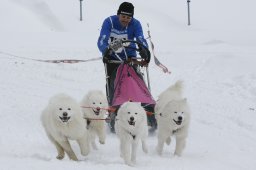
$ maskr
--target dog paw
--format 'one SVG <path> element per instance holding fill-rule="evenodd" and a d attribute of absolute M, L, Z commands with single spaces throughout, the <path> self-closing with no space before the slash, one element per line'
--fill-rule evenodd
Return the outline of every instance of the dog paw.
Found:
<path fill-rule="evenodd" d="M 72 157 L 74 156 L 70 157 L 70 159 L 74 161 L 78 161 L 78 158 L 76 156 Z"/>
<path fill-rule="evenodd" d="M 136 160 L 132 159 L 131 161 L 134 166 L 136 164 Z"/>
<path fill-rule="evenodd" d="M 105 144 L 105 141 L 99 141 L 100 144 Z"/>
<path fill-rule="evenodd" d="M 126 161 L 125 164 L 129 166 L 134 167 L 135 165 L 135 163 L 130 161 Z"/>
<path fill-rule="evenodd" d="M 87 156 L 89 154 L 89 150 L 85 150 L 87 151 L 81 151 L 81 153 L 83 156 Z"/>
<path fill-rule="evenodd" d="M 174 155 L 180 157 L 182 155 L 181 152 L 179 152 L 175 151 Z"/>
<path fill-rule="evenodd" d="M 60 160 L 62 160 L 64 157 L 64 155 L 58 155 L 56 158 Z"/>

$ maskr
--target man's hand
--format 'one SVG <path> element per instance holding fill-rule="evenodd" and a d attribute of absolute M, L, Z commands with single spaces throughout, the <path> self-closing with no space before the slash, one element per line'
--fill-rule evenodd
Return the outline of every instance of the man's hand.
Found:
<path fill-rule="evenodd" d="M 103 56 L 103 63 L 108 63 L 111 53 L 112 50 L 108 48 L 107 48 L 104 53 Z"/>
<path fill-rule="evenodd" d="M 140 66 L 143 67 L 148 67 L 148 63 L 149 64 L 147 61 L 143 60 L 140 62 Z"/>
<path fill-rule="evenodd" d="M 139 53 L 142 59 L 148 63 L 150 62 L 150 59 L 151 55 L 149 49 L 141 44 L 142 45 L 138 45 L 139 47 Z"/>
<path fill-rule="evenodd" d="M 112 41 L 109 46 L 109 48 L 113 50 L 115 52 L 122 47 L 123 47 L 122 40 L 121 39 L 117 39 L 113 41 Z"/>

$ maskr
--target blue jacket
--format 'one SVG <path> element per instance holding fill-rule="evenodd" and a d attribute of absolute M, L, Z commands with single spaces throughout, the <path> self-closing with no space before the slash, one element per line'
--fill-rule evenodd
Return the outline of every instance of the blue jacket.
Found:
<path fill-rule="evenodd" d="M 148 45 L 144 37 L 142 27 L 139 21 L 134 18 L 132 18 L 128 26 L 124 28 L 121 24 L 117 15 L 114 15 L 109 17 L 104 20 L 98 40 L 97 44 L 99 49 L 102 53 L 103 54 L 108 48 L 109 43 L 116 39 L 130 40 L 134 40 L 138 41 L 148 48 Z M 136 57 L 136 52 L 135 50 L 126 48 L 126 52 L 128 57 Z M 120 50 L 115 53 L 122 59 L 126 59 L 125 51 L 120 49 Z M 111 59 L 117 60 L 117 58 L 113 52 L 111 55 Z M 131 43 L 130 42 L 129 47 L 135 47 L 135 43 Z"/>

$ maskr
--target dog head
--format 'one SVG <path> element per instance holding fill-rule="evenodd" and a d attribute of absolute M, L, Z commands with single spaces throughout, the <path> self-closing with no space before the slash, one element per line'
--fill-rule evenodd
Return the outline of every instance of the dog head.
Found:
<path fill-rule="evenodd" d="M 105 116 L 104 115 L 106 112 L 105 108 L 106 109 L 108 105 L 106 97 L 103 93 L 102 91 L 94 90 L 95 91 L 90 91 L 84 98 L 81 103 L 82 106 L 87 107 L 82 109 L 84 113 L 84 116 L 87 117 L 93 118 Z"/>
<path fill-rule="evenodd" d="M 139 125 L 144 121 L 146 121 L 146 113 L 144 109 L 141 105 L 141 103 L 131 102 L 125 102 L 119 109 L 117 115 L 117 119 L 118 121 L 122 121 L 122 123 L 124 126 L 133 128 Z"/>
<path fill-rule="evenodd" d="M 157 113 L 158 120 L 167 121 L 171 124 L 172 127 L 180 127 L 184 125 L 187 121 L 189 118 L 189 111 L 186 98 L 181 100 L 175 100 L 168 102 L 164 108 L 159 110 Z"/>
<path fill-rule="evenodd" d="M 52 111 L 52 116 L 58 121 L 62 123 L 66 123 L 71 122 L 74 118 L 76 116 L 80 114 L 81 116 L 80 108 L 78 104 L 75 100 L 68 96 L 64 94 L 59 94 L 61 95 L 57 95 L 50 100 L 49 104 Z"/>
<path fill-rule="evenodd" d="M 183 86 L 183 82 L 182 80 L 178 80 L 177 82 L 169 87 L 158 96 L 158 100 L 157 100 L 155 108 L 155 112 L 159 112 L 161 108 L 162 108 L 169 102 L 175 100 L 181 100 L 182 98 Z"/>

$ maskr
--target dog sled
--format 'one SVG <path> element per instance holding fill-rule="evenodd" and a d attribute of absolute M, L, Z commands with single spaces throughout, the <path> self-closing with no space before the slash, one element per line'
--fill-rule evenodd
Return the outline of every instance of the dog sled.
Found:
<path fill-rule="evenodd" d="M 114 127 L 116 114 L 119 108 L 123 103 L 128 101 L 141 103 L 141 105 L 145 110 L 147 114 L 148 124 L 149 128 L 149 132 L 152 132 L 156 130 L 157 126 L 156 120 L 154 115 L 154 111 L 155 101 L 152 96 L 150 90 L 150 84 L 148 68 L 148 64 L 150 61 L 150 53 L 148 49 L 144 45 L 137 41 L 129 40 L 122 41 L 124 51 L 127 58 L 123 60 L 115 54 L 119 60 L 109 60 L 105 63 L 106 85 L 106 92 L 109 105 L 109 115 L 107 123 L 109 124 L 110 129 L 114 134 L 115 130 Z M 137 59 L 128 58 L 126 51 L 128 49 L 132 49 L 139 53 L 140 57 L 135 58 Z M 108 74 L 107 64 L 118 64 L 117 68 L 113 74 L 112 78 L 109 72 Z M 131 45 L 126 45 L 133 43 L 135 47 L 131 47 Z M 148 55 L 143 55 L 142 51 L 145 53 Z"/>

